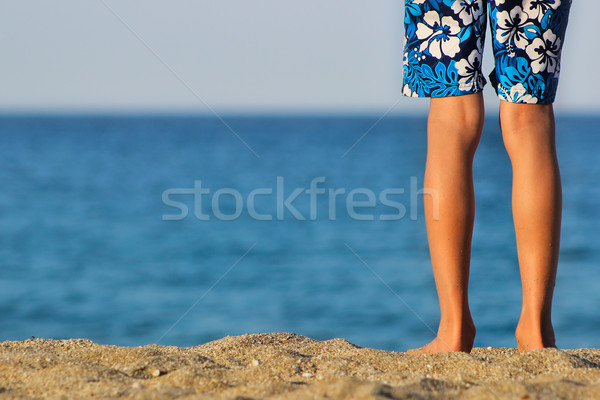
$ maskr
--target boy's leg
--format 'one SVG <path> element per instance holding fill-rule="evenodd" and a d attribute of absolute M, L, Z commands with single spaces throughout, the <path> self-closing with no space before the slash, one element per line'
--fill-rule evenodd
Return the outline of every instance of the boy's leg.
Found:
<path fill-rule="evenodd" d="M 426 352 L 471 351 L 475 330 L 468 304 L 468 279 L 474 212 L 474 200 L 472 176 L 472 160 L 482 132 L 484 112 L 482 90 L 486 82 L 481 70 L 481 63 L 486 23 L 486 1 L 439 1 L 405 0 L 405 26 L 403 94 L 412 97 L 431 97 L 428 121 L 428 147 L 424 186 L 435 193 L 434 197 L 425 194 L 424 202 L 428 240 L 440 306 L 441 316 L 437 337 L 430 343 L 415 351 Z"/>
<path fill-rule="evenodd" d="M 470 313 L 468 301 L 468 289 L 469 269 L 474 213 L 474 197 L 472 173 L 472 161 L 482 132 L 484 117 L 483 97 L 481 92 L 462 96 L 431 99 L 428 121 L 427 138 L 428 143 L 424 187 L 435 192 L 435 197 L 424 195 L 424 205 L 428 239 L 433 269 L 440 306 L 441 317 L 437 337 L 430 343 L 416 351 L 431 353 L 454 351 L 471 351 L 475 335 L 475 327 Z"/>
<path fill-rule="evenodd" d="M 518 349 L 522 351 L 555 346 L 555 339 L 551 319 L 551 306 L 559 253 L 562 196 L 560 175 L 555 146 L 555 128 L 552 104 L 539 105 L 527 104 L 518 104 L 501 101 L 500 114 L 500 121 L 503 138 L 513 169 L 513 185 L 512 202 L 519 263 L 523 293 L 522 311 L 516 333 Z"/>

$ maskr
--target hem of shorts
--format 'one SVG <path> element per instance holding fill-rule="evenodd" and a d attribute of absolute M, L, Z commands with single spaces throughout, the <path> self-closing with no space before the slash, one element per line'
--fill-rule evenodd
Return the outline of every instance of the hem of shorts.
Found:
<path fill-rule="evenodd" d="M 466 91 L 466 90 L 461 93 L 457 93 L 451 94 L 444 96 L 437 96 L 430 93 L 427 93 L 423 95 L 414 94 L 412 95 L 402 92 L 402 96 L 407 97 L 409 97 L 415 99 L 422 99 L 433 98 L 437 99 L 447 97 L 454 97 L 465 96 L 469 94 L 474 94 L 478 93 L 483 92 L 483 88 L 478 90 L 474 90 Z"/>
<path fill-rule="evenodd" d="M 553 104 L 555 100 L 556 95 L 550 97 L 546 96 L 546 97 L 542 96 L 541 98 L 536 97 L 537 101 L 533 102 L 520 100 L 515 101 L 507 96 L 505 96 L 501 93 L 497 91 L 496 93 L 498 98 L 505 101 L 509 103 L 518 104 Z M 529 93 L 517 93 L 521 96 L 527 95 Z"/>
<path fill-rule="evenodd" d="M 556 91 L 543 93 L 539 96 L 536 97 L 537 101 L 535 102 L 529 102 L 521 100 L 516 101 L 512 100 L 508 94 L 511 92 L 512 88 L 507 88 L 500 83 L 496 75 L 496 68 L 494 68 L 488 76 L 490 80 L 491 85 L 496 94 L 498 98 L 507 102 L 517 104 L 550 104 L 554 103 L 556 96 Z M 528 95 L 533 96 L 525 91 L 519 91 L 515 93 L 520 97 Z"/>
<path fill-rule="evenodd" d="M 462 93 L 458 93 L 447 95 L 442 96 L 434 95 L 430 93 L 427 93 L 423 95 L 411 95 L 404 93 L 404 91 L 401 92 L 402 96 L 412 98 L 438 98 L 453 97 L 457 97 L 471 94 L 475 94 L 483 91 L 484 89 L 483 87 L 479 88 L 474 88 L 471 86 L 468 87 L 468 89 L 463 89 L 459 84 L 458 89 L 462 91 Z"/>

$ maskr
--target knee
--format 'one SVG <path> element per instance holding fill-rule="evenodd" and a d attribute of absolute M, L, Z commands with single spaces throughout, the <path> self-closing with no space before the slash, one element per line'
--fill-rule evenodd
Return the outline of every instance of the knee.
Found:
<path fill-rule="evenodd" d="M 533 146 L 538 146 L 544 143 L 553 143 L 554 139 L 554 120 L 553 109 L 551 104 L 540 105 L 536 104 L 519 104 L 502 101 L 500 109 L 500 125 L 503 138 L 506 147 L 509 151 L 513 148 L 525 148 L 530 144 Z"/>
<path fill-rule="evenodd" d="M 432 99 L 430 109 L 428 122 L 429 128 L 429 137 L 441 143 L 445 146 L 457 146 L 474 151 L 479 141 L 483 127 L 484 117 L 483 99 L 480 93 L 478 94 L 435 99 Z"/>

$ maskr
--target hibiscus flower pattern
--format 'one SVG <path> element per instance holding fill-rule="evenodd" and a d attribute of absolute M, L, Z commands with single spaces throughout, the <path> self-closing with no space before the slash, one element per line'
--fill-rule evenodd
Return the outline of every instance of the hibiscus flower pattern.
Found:
<path fill-rule="evenodd" d="M 514 43 L 519 48 L 524 48 L 528 44 L 527 31 L 531 26 L 529 22 L 529 16 L 519 5 L 509 10 L 497 12 L 497 40 L 501 43 Z"/>
<path fill-rule="evenodd" d="M 460 87 L 479 87 L 483 88 L 485 84 L 485 79 L 482 73 L 482 49 L 479 47 L 474 49 L 468 57 L 457 62 L 456 65 L 460 77 L 459 82 Z"/>
<path fill-rule="evenodd" d="M 405 27 L 403 69 L 404 74 L 402 92 L 404 96 L 419 97 L 446 97 L 480 92 L 486 83 L 482 70 L 483 46 L 486 30 L 486 21 L 489 16 L 495 62 L 495 68 L 489 76 L 491 83 L 499 97 L 507 101 L 519 103 L 552 103 L 555 97 L 560 70 L 560 57 L 572 0 L 405 0 Z"/>
<path fill-rule="evenodd" d="M 471 24 L 475 20 L 476 20 L 482 16 L 484 11 L 484 7 L 483 2 L 479 1 L 471 0 L 458 0 L 454 1 L 451 7 L 454 13 L 459 16 L 462 21 L 465 25 Z"/>
<path fill-rule="evenodd" d="M 552 30 L 548 30 L 543 33 L 543 38 L 535 37 L 525 49 L 532 62 L 531 66 L 534 73 L 539 73 L 544 71 L 553 72 L 559 72 L 559 59 L 561 44 L 561 40 L 554 34 Z"/>
<path fill-rule="evenodd" d="M 555 10 L 559 8 L 561 4 L 561 0 L 523 0 L 523 10 L 528 13 L 531 18 L 541 21 L 544 16 L 549 12 Z"/>
<path fill-rule="evenodd" d="M 420 52 L 425 52 L 434 57 L 439 59 L 443 56 L 453 57 L 459 50 L 460 40 L 457 36 L 461 29 L 458 21 L 449 16 L 440 17 L 439 13 L 434 11 L 430 11 L 424 14 L 423 21 L 417 24 L 416 36 L 422 41 L 420 48 Z"/>

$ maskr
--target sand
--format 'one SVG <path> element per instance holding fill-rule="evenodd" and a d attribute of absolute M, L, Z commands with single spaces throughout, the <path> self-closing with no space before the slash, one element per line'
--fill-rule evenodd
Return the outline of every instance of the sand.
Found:
<path fill-rule="evenodd" d="M 167 398 L 192 399 L 446 399 L 450 398 L 473 399 L 600 399 L 600 349 L 558 350 L 554 349 L 536 350 L 522 355 L 512 348 L 475 348 L 471 354 L 410 355 L 361 347 L 342 339 L 320 341 L 292 333 L 267 333 L 230 336 L 198 346 L 185 348 L 154 345 L 131 347 L 100 345 L 85 339 L 56 340 L 42 339 L 0 342 L 0 399 L 67 398 L 113 398 L 150 399 Z"/>

